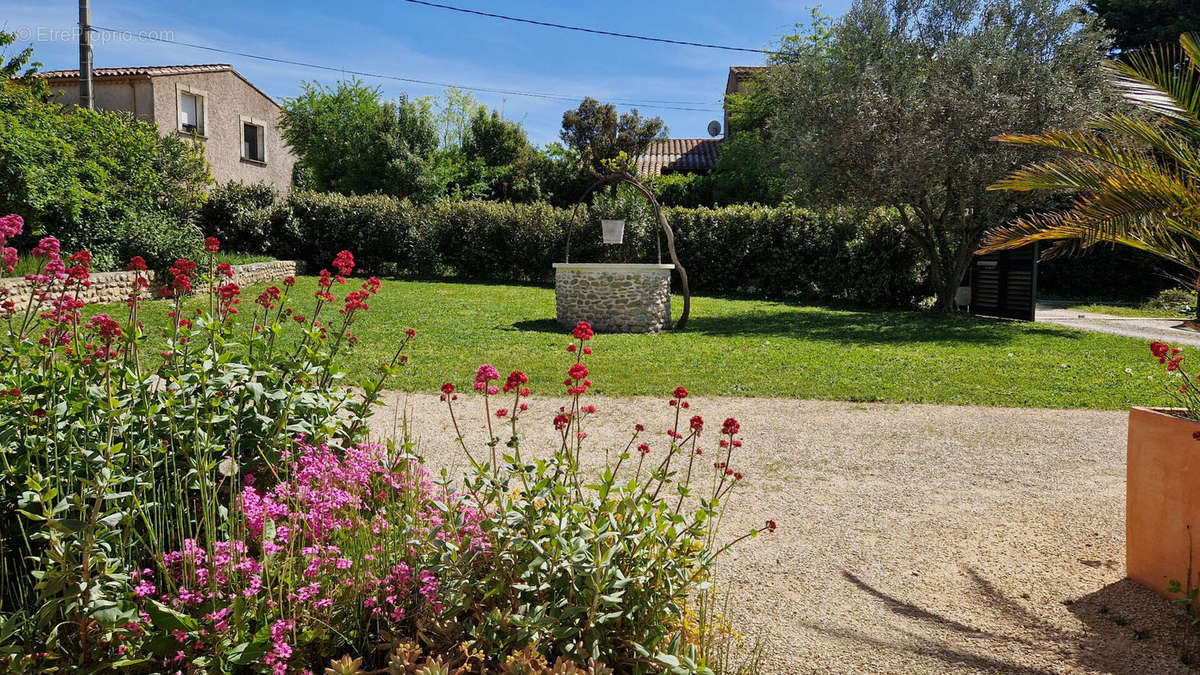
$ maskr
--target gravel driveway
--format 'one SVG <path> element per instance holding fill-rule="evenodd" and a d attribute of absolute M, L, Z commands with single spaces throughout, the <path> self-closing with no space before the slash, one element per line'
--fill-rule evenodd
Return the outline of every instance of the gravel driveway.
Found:
<path fill-rule="evenodd" d="M 780 526 L 775 534 L 744 542 L 721 562 L 720 577 L 733 590 L 732 618 L 745 635 L 762 637 L 766 672 L 1018 672 L 1176 673 L 1200 662 L 1200 640 L 1176 607 L 1124 579 L 1124 453 L 1126 413 L 1115 412 L 692 397 L 692 410 L 714 426 L 727 415 L 739 418 L 746 443 L 739 467 L 747 477 L 722 530 L 729 538 L 772 517 Z M 373 434 L 393 437 L 399 412 L 405 405 L 426 462 L 434 468 L 462 466 L 445 410 L 434 396 L 395 394 L 390 406 L 374 419 Z M 634 422 L 665 430 L 670 410 L 663 399 L 591 399 L 600 411 L 589 430 L 594 456 L 602 463 L 604 447 L 623 447 Z M 551 444 L 549 417 L 561 402 L 535 399 L 524 429 L 527 450 Z M 463 430 L 479 443 L 486 435 L 477 424 Z M 479 404 L 466 394 L 464 411 Z M 659 451 L 666 437 L 651 443 Z"/>

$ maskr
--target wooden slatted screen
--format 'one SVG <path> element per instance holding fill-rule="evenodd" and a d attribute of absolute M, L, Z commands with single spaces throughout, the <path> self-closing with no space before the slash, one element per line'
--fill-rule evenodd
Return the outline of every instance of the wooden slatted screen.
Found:
<path fill-rule="evenodd" d="M 1037 282 L 1037 267 L 1038 249 L 1036 244 L 1015 250 L 976 256 L 971 271 L 971 295 L 970 310 L 973 314 L 1033 321 L 1035 317 Z"/>

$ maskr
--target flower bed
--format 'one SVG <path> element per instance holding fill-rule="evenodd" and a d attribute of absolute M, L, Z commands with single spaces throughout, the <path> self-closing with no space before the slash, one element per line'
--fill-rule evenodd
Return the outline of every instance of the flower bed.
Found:
<path fill-rule="evenodd" d="M 463 477 L 429 475 L 407 437 L 388 444 L 365 443 L 365 423 L 386 381 L 404 366 L 415 331 L 401 333 L 376 378 L 354 392 L 341 387 L 335 360 L 359 341 L 355 331 L 382 286 L 373 278 L 335 298 L 354 268 L 353 255 L 343 250 L 320 278 L 308 311 L 299 310 L 292 280 L 268 288 L 245 307 L 231 267 L 214 261 L 220 242 L 209 238 L 207 264 L 177 260 L 157 293 L 173 305 L 161 348 L 146 366 L 147 336 L 138 316 L 154 285 L 140 258 L 130 262 L 126 316 L 99 314 L 83 320 L 84 294 L 93 282 L 86 251 L 63 258 L 55 239 L 40 242 L 28 302 L 0 304 L 8 332 L 0 342 L 0 449 L 4 508 L 20 515 L 1 524 L 4 584 L 0 591 L 0 666 L 8 672 L 120 670 L 124 672 L 506 672 L 711 672 L 718 652 L 723 663 L 733 637 L 707 612 L 689 613 L 692 603 L 709 601 L 712 568 L 721 553 L 759 530 L 724 539 L 715 528 L 739 484 L 740 424 L 728 418 L 715 435 L 692 410 L 683 387 L 670 396 L 665 439 L 637 426 L 598 477 L 580 469 L 589 420 L 601 412 L 586 402 L 594 331 L 584 322 L 574 328 L 565 383 L 567 402 L 556 410 L 531 410 L 529 377 L 516 369 L 503 379 L 493 365 L 478 367 L 472 385 L 486 412 L 487 439 L 457 438 L 472 467 Z M 555 426 L 561 441 L 551 459 L 531 461 L 522 456 L 520 427 L 527 419 Z M 459 429 L 458 386 L 441 387 L 449 417 Z M 185 312 L 184 296 L 203 288 L 207 306 Z M 20 232 L 20 219 L 0 218 L 0 240 Z M 711 463 L 697 443 L 704 432 L 716 436 Z"/>

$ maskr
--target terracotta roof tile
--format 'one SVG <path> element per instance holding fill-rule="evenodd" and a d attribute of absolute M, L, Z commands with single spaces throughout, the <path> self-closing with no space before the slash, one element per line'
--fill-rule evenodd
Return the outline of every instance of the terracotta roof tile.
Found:
<path fill-rule="evenodd" d="M 220 72 L 234 70 L 230 64 L 196 64 L 194 65 L 148 66 L 135 67 L 93 68 L 93 78 L 116 77 L 179 75 Z M 37 73 L 38 77 L 50 79 L 79 78 L 79 69 L 71 70 L 56 70 Z"/>
<path fill-rule="evenodd" d="M 666 173 L 703 172 L 713 169 L 716 163 L 717 151 L 721 139 L 704 138 L 684 139 L 653 139 L 645 152 L 636 159 L 638 173 L 642 175 L 660 175 Z"/>

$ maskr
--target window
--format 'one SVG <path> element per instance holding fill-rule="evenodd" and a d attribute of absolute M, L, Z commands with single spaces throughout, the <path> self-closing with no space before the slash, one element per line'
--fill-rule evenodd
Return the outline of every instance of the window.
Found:
<path fill-rule="evenodd" d="M 254 118 L 242 117 L 242 159 L 254 162 L 266 162 L 265 136 L 265 124 L 260 120 Z"/>
<path fill-rule="evenodd" d="M 188 134 L 194 134 L 204 137 L 206 133 L 206 98 L 205 93 L 183 85 L 177 85 L 178 97 L 178 111 L 179 131 Z"/>

